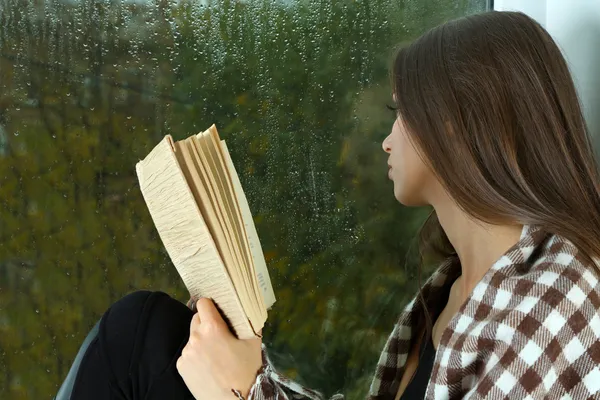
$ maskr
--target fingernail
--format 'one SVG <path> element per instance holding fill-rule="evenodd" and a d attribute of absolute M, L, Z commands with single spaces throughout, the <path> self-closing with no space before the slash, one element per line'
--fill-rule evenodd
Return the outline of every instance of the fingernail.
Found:
<path fill-rule="evenodd" d="M 188 301 L 187 304 L 188 308 L 193 309 L 194 309 L 197 301 L 196 297 L 192 296 Z"/>

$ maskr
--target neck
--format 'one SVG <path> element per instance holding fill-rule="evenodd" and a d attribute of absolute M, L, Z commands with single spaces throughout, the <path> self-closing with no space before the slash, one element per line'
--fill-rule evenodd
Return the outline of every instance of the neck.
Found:
<path fill-rule="evenodd" d="M 460 298 L 466 299 L 474 288 L 496 261 L 514 245 L 519 241 L 523 226 L 519 224 L 507 225 L 494 225 L 475 220 L 466 214 L 455 204 L 448 201 L 434 206 L 438 219 L 449 240 L 457 252 L 461 265 L 461 275 L 457 283 Z"/>

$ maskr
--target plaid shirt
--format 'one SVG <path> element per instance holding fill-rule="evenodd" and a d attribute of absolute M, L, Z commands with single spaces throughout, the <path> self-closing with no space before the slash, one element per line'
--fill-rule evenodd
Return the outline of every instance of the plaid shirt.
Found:
<path fill-rule="evenodd" d="M 544 232 L 539 226 L 525 225 L 519 241 L 497 260 L 476 286 L 443 332 L 426 392 L 426 399 L 596 399 L 600 397 L 600 286 L 594 266 L 585 266 L 577 256 L 577 248 L 564 237 Z M 370 389 L 368 400 L 394 400 L 409 353 L 423 325 L 423 307 L 416 297 L 404 309 L 381 354 Z M 325 399 L 320 393 L 303 387 L 280 374 L 274 369 L 263 346 L 263 366 L 249 395 L 249 400 Z M 425 300 L 436 319 L 445 306 L 452 283 L 462 272 L 455 256 L 443 262 L 422 287 Z M 339 393 L 330 399 L 344 399 Z"/>

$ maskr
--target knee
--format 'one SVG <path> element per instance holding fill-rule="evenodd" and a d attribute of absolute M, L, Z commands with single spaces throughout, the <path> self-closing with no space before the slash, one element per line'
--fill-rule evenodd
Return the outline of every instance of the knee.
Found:
<path fill-rule="evenodd" d="M 146 290 L 138 290 L 127 294 L 115 302 L 111 308 L 117 305 L 120 306 L 139 306 L 144 304 L 153 293 L 159 293 L 163 295 L 168 295 L 162 292 L 157 292 Z"/>
<path fill-rule="evenodd" d="M 82 377 L 79 385 L 81 392 L 76 398 L 90 398 L 89 393 L 99 396 L 94 398 L 109 398 L 101 390 L 119 391 L 121 393 L 134 393 L 138 388 L 140 382 L 149 382 L 169 369 L 187 341 L 192 313 L 185 305 L 163 292 L 157 291 L 139 290 L 126 295 L 111 305 L 103 316 L 99 325 L 96 351 L 91 352 L 86 372 L 96 384 L 86 384 L 88 378 Z M 150 398 L 145 391 L 151 389 L 144 387 L 139 394 L 139 398 Z"/>
<path fill-rule="evenodd" d="M 106 322 L 114 326 L 114 322 L 118 321 L 119 325 L 123 324 L 125 326 L 129 325 L 136 330 L 139 323 L 147 325 L 149 321 L 159 321 L 159 323 L 171 323 L 185 319 L 191 318 L 192 313 L 186 305 L 168 295 L 167 293 L 160 291 L 139 290 L 129 293 L 114 303 L 106 312 Z"/>
<path fill-rule="evenodd" d="M 116 302 L 107 310 L 100 327 L 105 346 L 109 349 L 112 368 L 117 371 L 124 365 L 137 365 L 148 357 L 159 361 L 157 365 L 163 365 L 180 348 L 182 341 L 188 339 L 190 322 L 193 315 L 192 311 L 180 302 L 163 292 L 140 290 L 128 294 Z"/>

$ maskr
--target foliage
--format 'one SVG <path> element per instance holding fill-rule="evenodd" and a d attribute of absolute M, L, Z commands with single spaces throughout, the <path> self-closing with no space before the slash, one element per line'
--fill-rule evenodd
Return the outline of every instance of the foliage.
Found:
<path fill-rule="evenodd" d="M 393 48 L 446 19 L 483 9 L 482 1 L 236 1 L 58 1 L 0 0 L 0 394 L 3 399 L 51 398 L 60 386 L 86 333 L 111 303 L 134 289 L 162 290 L 183 301 L 187 295 L 156 233 L 139 190 L 134 167 L 166 133 L 180 139 L 215 124 L 227 142 L 246 190 L 279 299 L 270 314 L 265 339 L 277 364 L 285 373 L 329 394 L 342 390 L 352 399 L 363 398 L 380 351 L 400 311 L 416 292 L 416 266 L 412 257 L 404 258 L 426 210 L 409 210 L 395 202 L 380 145 L 394 118 L 383 107 L 389 101 L 388 70 Z"/>

